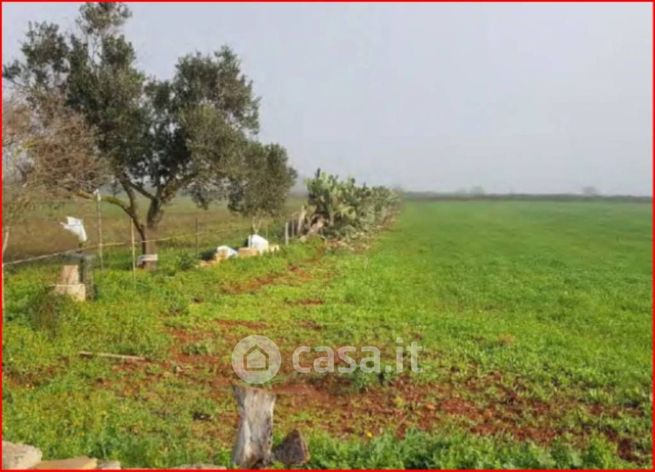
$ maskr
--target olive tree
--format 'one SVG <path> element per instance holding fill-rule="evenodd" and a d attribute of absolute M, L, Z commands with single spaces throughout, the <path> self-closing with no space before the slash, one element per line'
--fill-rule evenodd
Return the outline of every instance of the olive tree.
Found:
<path fill-rule="evenodd" d="M 278 145 L 262 145 L 258 143 L 253 143 L 246 152 L 241 174 L 231 182 L 229 194 L 229 203 L 228 207 L 232 210 L 251 217 L 253 231 L 258 233 L 262 218 L 268 216 L 279 216 L 283 208 L 287 195 L 297 176 L 296 171 L 288 165 L 288 158 L 285 149 Z"/>
<path fill-rule="evenodd" d="M 122 190 L 120 198 L 116 195 L 107 201 L 120 207 L 132 220 L 141 240 L 143 253 L 155 252 L 149 235 L 155 232 L 164 214 L 165 207 L 180 193 L 188 193 L 198 205 L 205 208 L 214 200 L 228 197 L 230 190 L 239 187 L 241 178 L 251 175 L 244 168 L 258 131 L 259 98 L 254 95 L 252 83 L 242 71 L 239 59 L 227 46 L 207 55 L 197 53 L 186 55 L 178 60 L 173 77 L 169 81 L 150 78 L 137 68 L 135 49 L 122 33 L 122 28 L 132 13 L 122 3 L 88 3 L 81 7 L 76 30 L 64 34 L 56 24 L 42 23 L 31 25 L 22 46 L 22 58 L 3 67 L 4 77 L 20 93 L 27 97 L 28 102 L 40 115 L 47 112 L 45 104 L 54 96 L 61 96 L 66 108 L 83 117 L 93 132 L 95 149 L 106 166 L 112 182 Z M 289 171 L 286 160 L 277 160 L 282 167 L 274 171 L 282 180 L 272 184 L 285 188 Z M 67 190 L 83 198 L 94 198 L 84 184 Z M 231 201 L 234 210 L 251 208 Z"/>

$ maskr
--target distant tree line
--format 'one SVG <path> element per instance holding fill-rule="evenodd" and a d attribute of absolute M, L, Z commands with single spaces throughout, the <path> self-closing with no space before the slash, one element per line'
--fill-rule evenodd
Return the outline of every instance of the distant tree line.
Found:
<path fill-rule="evenodd" d="M 593 195 L 568 193 L 554 194 L 538 194 L 518 193 L 496 194 L 487 193 L 481 194 L 472 194 L 456 192 L 454 193 L 443 192 L 415 191 L 404 191 L 401 196 L 407 200 L 451 200 L 455 201 L 480 200 L 519 200 L 534 201 L 586 201 L 593 200 L 651 202 L 652 196 L 616 195 Z"/>

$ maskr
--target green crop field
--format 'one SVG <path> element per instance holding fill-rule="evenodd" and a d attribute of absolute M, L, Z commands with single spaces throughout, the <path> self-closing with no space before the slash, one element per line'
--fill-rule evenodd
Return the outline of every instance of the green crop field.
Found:
<path fill-rule="evenodd" d="M 651 204 L 599 201 L 480 201 L 405 202 L 393 224 L 370 239 L 345 247 L 316 241 L 292 244 L 277 254 L 242 260 L 231 260 L 209 268 L 193 268 L 193 251 L 178 247 L 160 252 L 160 270 L 131 275 L 128 253 L 116 255 L 105 272 L 96 271 L 97 299 L 81 304 L 47 295 L 47 286 L 55 281 L 60 264 L 43 264 L 6 270 L 3 342 L 3 439 L 37 445 L 47 457 L 88 456 L 119 459 L 125 467 L 156 467 L 195 463 L 228 464 L 238 413 L 229 385 L 239 380 L 231 366 L 231 350 L 243 336 L 266 335 L 280 347 L 283 368 L 265 387 L 278 393 L 274 424 L 276 440 L 295 427 L 310 441 L 311 467 L 477 468 L 540 467 L 648 468 L 652 461 L 652 303 Z M 419 371 L 306 373 L 294 372 L 291 359 L 296 346 L 377 346 L 384 367 L 393 365 L 397 345 L 420 344 Z M 80 350 L 146 356 L 146 361 L 132 363 L 78 356 Z M 304 361 L 308 366 L 318 353 L 311 351 Z"/>

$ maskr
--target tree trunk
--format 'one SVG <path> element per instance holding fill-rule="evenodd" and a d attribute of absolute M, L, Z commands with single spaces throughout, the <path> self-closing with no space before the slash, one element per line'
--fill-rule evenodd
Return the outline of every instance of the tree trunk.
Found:
<path fill-rule="evenodd" d="M 299 213 L 299 214 L 297 222 L 297 227 L 296 236 L 302 236 L 303 232 L 303 227 L 305 218 L 307 214 L 307 210 L 305 206 L 303 204 Z"/>
<path fill-rule="evenodd" d="M 146 218 L 147 225 L 150 230 L 155 230 L 161 220 L 163 216 L 163 206 L 164 202 L 159 198 L 157 197 L 150 200 L 150 202 L 147 213 Z"/>
<path fill-rule="evenodd" d="M 156 240 L 157 236 L 156 229 L 158 228 L 149 225 L 145 225 L 144 230 L 144 236 L 142 239 L 142 251 L 144 256 L 156 256 L 158 253 L 158 248 Z M 157 260 L 145 260 L 142 267 L 147 270 L 152 270 L 156 269 L 157 264 Z"/>
<path fill-rule="evenodd" d="M 157 245 L 156 241 L 158 224 L 163 215 L 161 199 L 155 198 L 150 200 L 145 224 L 141 223 L 137 225 L 138 230 L 141 241 L 142 254 L 145 256 L 157 256 Z M 155 260 L 144 260 L 141 267 L 147 270 L 155 270 L 157 263 Z"/>
<path fill-rule="evenodd" d="M 153 235 L 144 224 L 140 223 L 133 218 L 133 224 L 139 236 L 142 256 L 148 256 L 157 254 L 155 242 L 152 241 Z M 139 268 L 142 268 L 146 270 L 152 270 L 156 269 L 156 261 L 150 260 L 144 260 L 139 263 Z"/>
<path fill-rule="evenodd" d="M 139 235 L 142 254 L 148 254 L 147 247 L 147 232 L 145 226 L 132 218 L 133 223 L 136 230 Z"/>

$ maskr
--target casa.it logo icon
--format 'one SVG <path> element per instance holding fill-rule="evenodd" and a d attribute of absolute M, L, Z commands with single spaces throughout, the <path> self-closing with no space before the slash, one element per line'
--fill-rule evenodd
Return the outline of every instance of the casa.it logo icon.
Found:
<path fill-rule="evenodd" d="M 244 338 L 239 341 L 234 348 L 232 354 L 232 367 L 236 374 L 244 381 L 251 384 L 262 384 L 272 379 L 278 373 L 281 363 L 281 358 L 279 350 L 276 344 L 267 337 L 258 335 L 252 335 Z"/>

